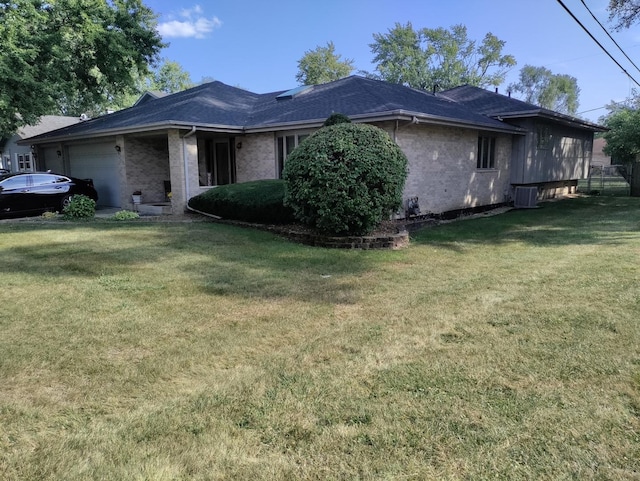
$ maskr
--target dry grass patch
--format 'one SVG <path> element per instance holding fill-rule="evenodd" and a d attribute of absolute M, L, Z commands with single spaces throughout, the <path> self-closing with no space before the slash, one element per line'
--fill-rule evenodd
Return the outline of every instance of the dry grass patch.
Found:
<path fill-rule="evenodd" d="M 18 480 L 417 479 L 637 479 L 640 472 L 640 289 L 640 204 L 636 198 L 584 198 L 545 205 L 540 209 L 460 222 L 418 232 L 409 248 L 398 252 L 359 252 L 318 249 L 288 243 L 269 234 L 212 224 L 91 223 L 85 224 L 1 223 L 2 283 L 0 295 L 0 478 Z"/>

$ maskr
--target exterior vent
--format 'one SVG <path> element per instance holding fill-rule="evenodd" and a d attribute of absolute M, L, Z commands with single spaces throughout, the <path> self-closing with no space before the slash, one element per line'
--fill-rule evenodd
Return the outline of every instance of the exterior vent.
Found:
<path fill-rule="evenodd" d="M 515 189 L 515 193 L 514 208 L 533 208 L 537 207 L 538 188 L 534 186 L 535 187 L 529 187 L 517 186 Z"/>

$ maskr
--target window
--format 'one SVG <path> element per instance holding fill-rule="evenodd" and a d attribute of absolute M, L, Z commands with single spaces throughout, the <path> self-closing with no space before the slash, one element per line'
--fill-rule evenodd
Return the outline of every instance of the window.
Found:
<path fill-rule="evenodd" d="M 487 136 L 479 136 L 478 139 L 477 165 L 477 169 L 495 169 L 495 152 L 496 138 Z"/>
<path fill-rule="evenodd" d="M 536 130 L 537 138 L 537 149 L 548 149 L 550 145 L 551 141 L 551 137 L 550 130 L 549 126 L 543 125 L 538 125 Z"/>
<path fill-rule="evenodd" d="M 23 154 L 16 154 L 17 166 L 19 172 L 32 172 L 33 170 L 32 158 L 32 154 L 27 153 Z"/>
<path fill-rule="evenodd" d="M 282 173 L 286 159 L 291 152 L 305 139 L 310 135 L 308 134 L 294 134 L 290 135 L 282 136 L 277 137 L 277 172 L 278 178 L 282 178 Z"/>
<path fill-rule="evenodd" d="M 69 179 L 58 175 L 48 174 L 35 174 L 31 175 L 31 185 L 37 186 L 57 183 L 61 183 L 70 182 Z"/>
<path fill-rule="evenodd" d="M 28 185 L 29 176 L 23 175 L 16 175 L 18 176 L 10 177 L 0 183 L 0 184 L 5 191 L 26 188 Z"/>

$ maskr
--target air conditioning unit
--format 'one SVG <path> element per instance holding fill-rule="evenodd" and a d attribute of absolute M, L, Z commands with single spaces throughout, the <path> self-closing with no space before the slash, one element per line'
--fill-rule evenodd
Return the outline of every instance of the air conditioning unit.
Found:
<path fill-rule="evenodd" d="M 515 190 L 514 208 L 533 208 L 537 207 L 538 187 L 531 187 L 517 186 Z"/>

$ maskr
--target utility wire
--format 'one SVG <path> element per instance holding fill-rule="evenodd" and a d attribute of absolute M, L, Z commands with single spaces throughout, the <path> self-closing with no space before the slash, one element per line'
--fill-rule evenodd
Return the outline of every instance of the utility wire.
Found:
<path fill-rule="evenodd" d="M 581 0 L 581 2 L 586 9 L 602 29 L 613 42 L 622 53 L 640 73 L 640 69 L 626 53 L 620 46 L 598 19 L 592 12 L 585 2 L 585 0 Z"/>
<path fill-rule="evenodd" d="M 616 64 L 634 83 L 640 87 L 640 83 L 632 76 L 626 70 L 607 50 L 580 21 L 561 0 L 556 0 L 565 10 L 582 28 L 591 38 Z"/>

